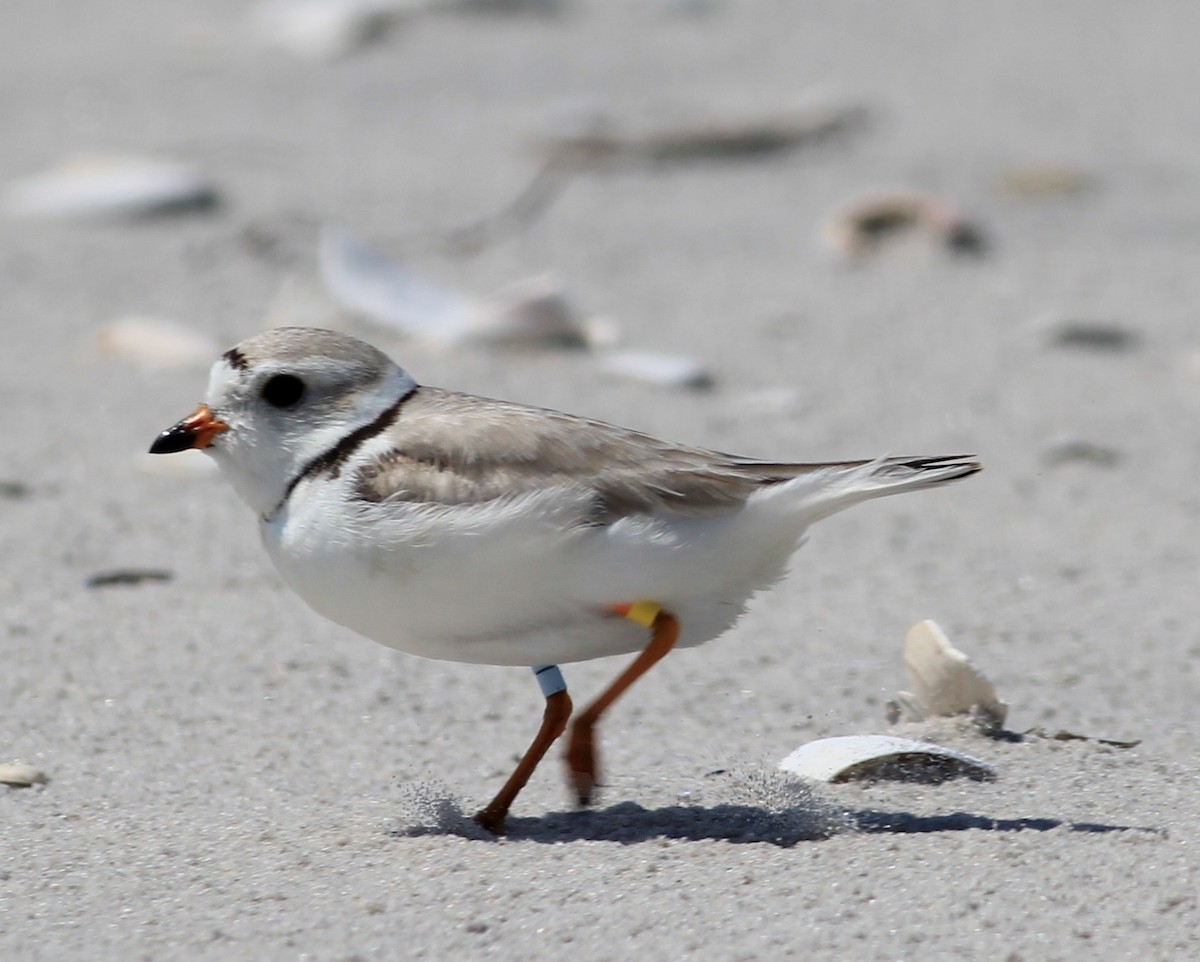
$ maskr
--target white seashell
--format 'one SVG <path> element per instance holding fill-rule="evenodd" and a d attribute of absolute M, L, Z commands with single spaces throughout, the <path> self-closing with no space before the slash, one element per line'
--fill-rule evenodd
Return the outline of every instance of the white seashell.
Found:
<path fill-rule="evenodd" d="M 609 375 L 652 385 L 667 387 L 699 389 L 712 388 L 714 381 L 711 372 L 698 361 L 680 356 L 654 353 L 629 351 L 608 353 L 600 356 L 598 362 L 601 371 Z"/>
<path fill-rule="evenodd" d="M 212 183 L 188 165 L 145 157 L 112 155 L 88 155 L 69 160 L 41 174 L 12 182 L 5 188 L 1 203 L 8 215 L 28 217 L 135 217 L 213 206 L 217 201 L 217 191 Z"/>
<path fill-rule="evenodd" d="M 395 333 L 434 340 L 455 341 L 465 336 L 471 328 L 473 301 L 466 296 L 440 288 L 409 273 L 361 239 L 341 229 L 326 226 L 321 233 L 319 247 L 319 263 L 322 280 L 329 294 L 340 306 L 364 319 L 385 327 Z"/>
<path fill-rule="evenodd" d="M 926 718 L 970 714 L 988 731 L 1002 729 L 1007 713 L 1008 705 L 999 700 L 992 684 L 961 651 L 955 649 L 937 623 L 927 619 L 914 626 L 907 634 L 904 652 L 906 671 L 913 693 L 901 692 L 896 702 L 889 706 L 889 718 L 894 721 L 901 719 L 919 721 Z"/>
<path fill-rule="evenodd" d="M 134 457 L 133 466 L 140 474 L 171 479 L 203 479 L 215 476 L 219 470 L 215 461 L 201 451 L 192 449 L 164 456 L 142 452 Z"/>
<path fill-rule="evenodd" d="M 978 759 L 938 745 L 890 736 L 863 735 L 825 738 L 802 745 L 779 763 L 779 770 L 813 780 L 832 783 L 864 779 L 875 779 L 937 783 L 961 775 L 980 780 L 996 778 L 996 770 Z"/>
<path fill-rule="evenodd" d="M 35 784 L 44 784 L 47 780 L 46 775 L 34 767 L 19 761 L 13 761 L 6 763 L 0 763 L 0 783 L 13 787 L 29 787 Z"/>
<path fill-rule="evenodd" d="M 531 346 L 586 347 L 588 343 L 587 334 L 568 298 L 562 282 L 552 275 L 541 275 L 513 283 L 475 306 L 467 330 L 463 332 L 464 339 L 494 345 Z"/>
<path fill-rule="evenodd" d="M 346 55 L 382 37 L 388 29 L 411 5 L 392 0 L 268 0 L 256 7 L 252 13 L 255 30 L 265 43 L 309 60 L 332 60 Z"/>
<path fill-rule="evenodd" d="M 151 317 L 129 316 L 104 324 L 97 333 L 96 342 L 102 352 L 114 357 L 139 362 L 149 366 L 166 368 L 195 366 L 207 369 L 215 357 L 220 354 L 220 348 L 216 341 L 198 332 L 171 321 Z"/>

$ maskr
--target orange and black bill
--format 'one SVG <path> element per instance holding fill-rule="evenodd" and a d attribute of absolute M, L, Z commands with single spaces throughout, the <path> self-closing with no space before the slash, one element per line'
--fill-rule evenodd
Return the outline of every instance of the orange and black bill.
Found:
<path fill-rule="evenodd" d="M 151 454 L 169 454 L 191 449 L 202 449 L 210 446 L 217 435 L 229 429 L 229 425 L 217 418 L 206 404 L 201 404 L 196 410 L 159 435 L 149 449 Z"/>

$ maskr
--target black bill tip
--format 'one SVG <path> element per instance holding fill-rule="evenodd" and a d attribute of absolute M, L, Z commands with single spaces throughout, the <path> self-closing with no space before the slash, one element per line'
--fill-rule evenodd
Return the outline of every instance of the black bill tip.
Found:
<path fill-rule="evenodd" d="M 195 447 L 196 438 L 195 431 L 181 422 L 159 434 L 149 448 L 150 454 L 166 454 L 177 453 Z"/>
<path fill-rule="evenodd" d="M 215 416 L 212 410 L 205 404 L 201 404 L 192 413 L 161 433 L 155 440 L 148 451 L 153 454 L 165 454 L 176 453 L 193 448 L 202 449 L 209 447 L 217 436 L 229 429 L 229 425 Z"/>

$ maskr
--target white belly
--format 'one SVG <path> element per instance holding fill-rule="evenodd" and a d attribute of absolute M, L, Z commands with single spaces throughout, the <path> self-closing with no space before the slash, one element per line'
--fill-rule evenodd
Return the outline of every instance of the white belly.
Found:
<path fill-rule="evenodd" d="M 753 507 L 728 517 L 674 521 L 628 518 L 604 527 L 566 527 L 556 522 L 557 506 L 528 500 L 452 506 L 410 504 L 370 505 L 338 525 L 330 522 L 337 515 L 304 490 L 297 490 L 281 516 L 262 526 L 263 540 L 285 582 L 318 613 L 386 646 L 434 659 L 505 665 L 564 663 L 642 650 L 649 639 L 646 630 L 610 612 L 612 605 L 642 600 L 654 601 L 681 619 L 680 647 L 701 644 L 726 630 L 738 619 L 752 593 L 778 579 L 803 530 L 781 531 L 771 518 L 746 517 Z"/>

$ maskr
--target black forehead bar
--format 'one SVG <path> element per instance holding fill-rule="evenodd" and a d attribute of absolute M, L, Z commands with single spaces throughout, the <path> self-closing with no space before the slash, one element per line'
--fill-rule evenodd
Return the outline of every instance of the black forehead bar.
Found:
<path fill-rule="evenodd" d="M 244 371 L 249 368 L 248 362 L 243 354 L 237 348 L 233 348 L 223 353 L 223 358 L 230 366 L 236 370 Z"/>

